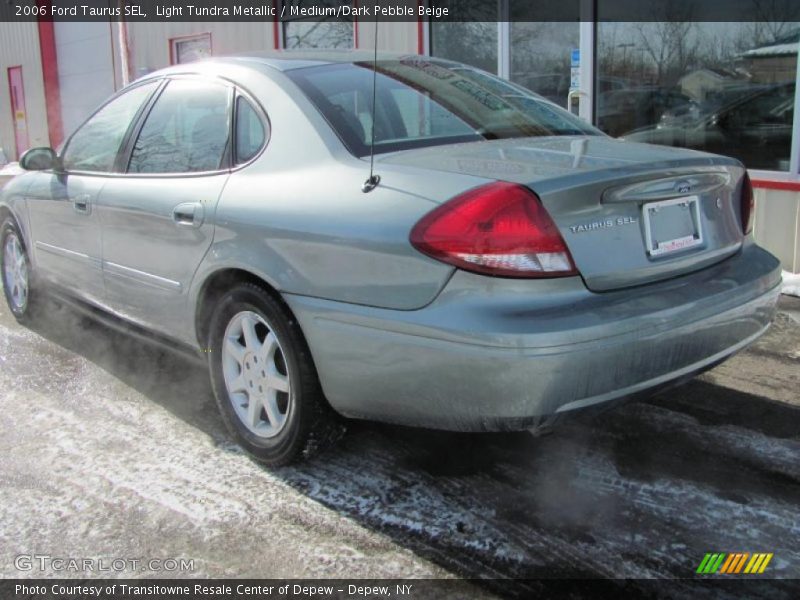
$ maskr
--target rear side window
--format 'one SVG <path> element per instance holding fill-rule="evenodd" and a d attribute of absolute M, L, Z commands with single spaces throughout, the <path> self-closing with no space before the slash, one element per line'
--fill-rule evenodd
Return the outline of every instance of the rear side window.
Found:
<path fill-rule="evenodd" d="M 122 142 L 134 118 L 145 101 L 156 88 L 159 82 L 151 82 L 128 90 L 104 106 L 74 133 L 62 155 L 64 169 L 74 171 L 107 172 L 112 170 Z"/>
<path fill-rule="evenodd" d="M 170 82 L 156 102 L 146 119 L 133 148 L 128 171 L 132 173 L 176 173 L 214 171 L 222 167 L 229 139 L 229 107 L 230 89 L 221 84 L 191 80 L 175 80 Z"/>
<path fill-rule="evenodd" d="M 236 164 L 243 164 L 256 156 L 264 144 L 268 134 L 262 121 L 254 107 L 244 97 L 238 96 L 236 102 Z"/>

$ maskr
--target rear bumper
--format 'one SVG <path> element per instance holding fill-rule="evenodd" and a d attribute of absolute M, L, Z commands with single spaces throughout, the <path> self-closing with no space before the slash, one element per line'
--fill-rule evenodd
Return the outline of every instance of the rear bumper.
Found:
<path fill-rule="evenodd" d="M 306 334 L 326 395 L 334 408 L 348 416 L 453 430 L 497 430 L 526 428 L 543 416 L 586 408 L 655 388 L 710 367 L 751 343 L 766 330 L 774 316 L 780 289 L 780 266 L 774 256 L 750 243 L 739 254 L 719 264 L 690 275 L 642 287 L 599 294 L 589 292 L 579 278 L 533 281 L 498 280 L 457 271 L 435 302 L 417 311 L 394 311 L 289 295 L 285 297 Z"/>

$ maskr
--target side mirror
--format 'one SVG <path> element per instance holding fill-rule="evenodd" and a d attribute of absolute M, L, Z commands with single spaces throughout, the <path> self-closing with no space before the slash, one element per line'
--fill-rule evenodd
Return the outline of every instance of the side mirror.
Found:
<path fill-rule="evenodd" d="M 21 157 L 19 163 L 21 168 L 31 171 L 51 170 L 57 167 L 59 163 L 58 157 L 53 149 L 48 147 L 38 147 L 27 150 Z"/>

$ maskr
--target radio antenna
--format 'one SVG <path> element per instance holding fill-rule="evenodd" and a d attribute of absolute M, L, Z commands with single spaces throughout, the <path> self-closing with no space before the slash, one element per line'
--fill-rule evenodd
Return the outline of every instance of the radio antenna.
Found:
<path fill-rule="evenodd" d="M 372 105 L 371 126 L 370 163 L 370 169 L 369 178 L 362 184 L 362 192 L 367 193 L 371 192 L 380 182 L 380 176 L 374 173 L 374 158 L 375 138 L 376 98 L 377 62 L 378 26 L 378 20 L 376 15 L 373 65 Z"/>

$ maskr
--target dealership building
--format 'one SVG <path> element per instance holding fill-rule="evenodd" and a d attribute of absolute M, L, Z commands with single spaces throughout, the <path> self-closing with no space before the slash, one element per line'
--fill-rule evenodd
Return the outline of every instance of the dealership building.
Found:
<path fill-rule="evenodd" d="M 800 99 L 797 94 L 799 21 L 735 22 L 495 22 L 433 22 L 421 19 L 380 24 L 378 49 L 453 59 L 493 73 L 567 107 L 608 134 L 630 140 L 693 148 L 732 155 L 746 163 L 756 190 L 756 240 L 780 258 L 786 270 L 800 273 L 800 120 L 793 119 Z M 224 22 L 62 22 L 32 21 L 0 22 L 0 147 L 10 161 L 32 146 L 57 146 L 106 98 L 137 77 L 172 64 L 180 64 L 212 56 L 268 50 L 308 48 L 374 48 L 375 24 L 358 20 L 318 21 L 299 18 L 280 21 Z M 511 15 L 517 0 L 498 0 L 498 11 Z"/>

